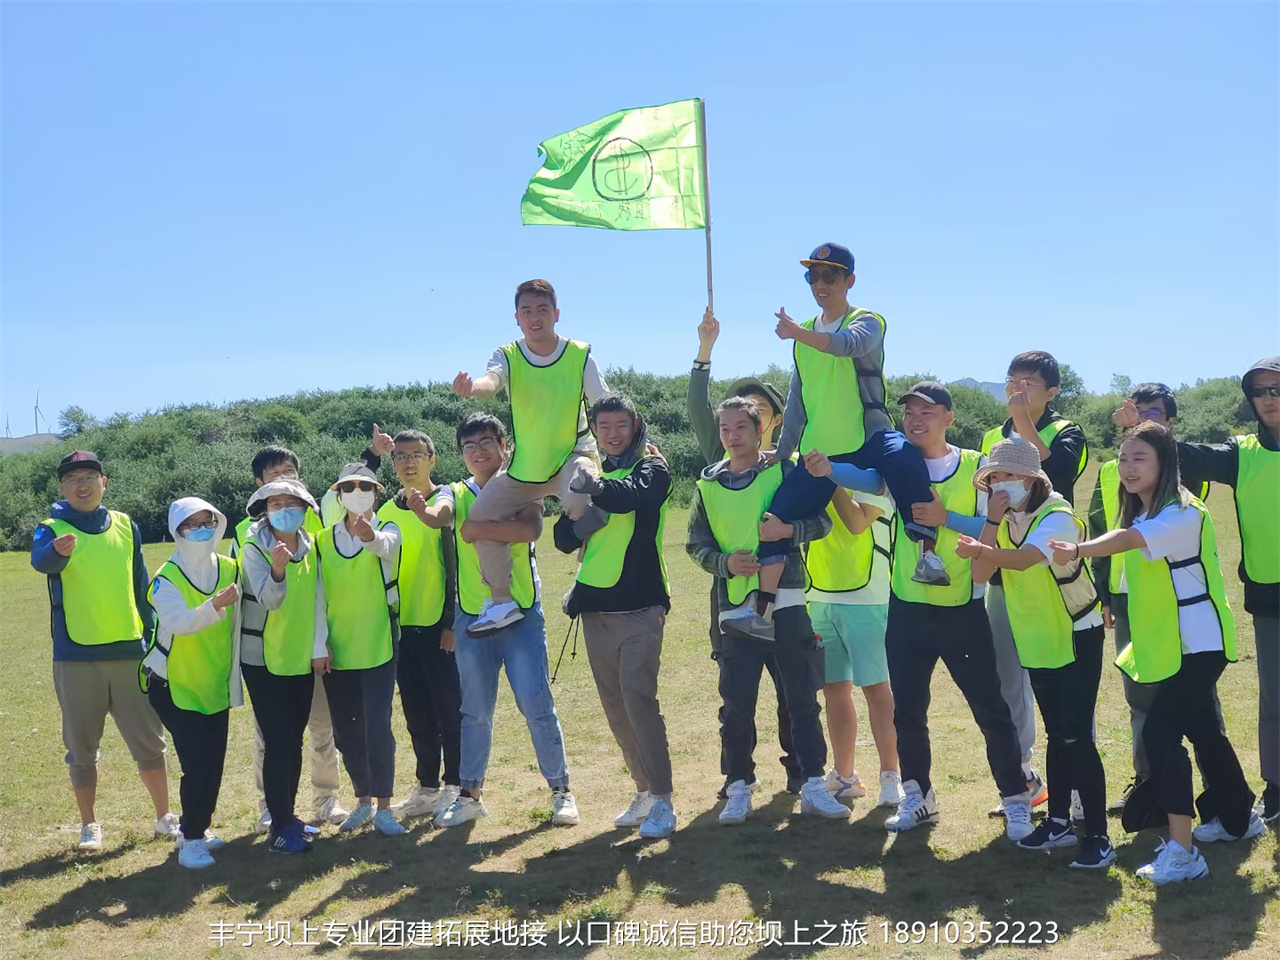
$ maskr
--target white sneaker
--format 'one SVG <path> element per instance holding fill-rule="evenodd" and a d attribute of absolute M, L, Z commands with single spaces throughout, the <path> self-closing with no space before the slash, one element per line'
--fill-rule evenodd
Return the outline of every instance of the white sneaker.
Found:
<path fill-rule="evenodd" d="M 496 603 L 490 598 L 483 602 L 481 613 L 475 621 L 467 627 L 467 633 L 472 636 L 481 636 L 495 632 L 500 629 L 518 621 L 524 617 L 524 613 L 515 602 L 510 600 L 500 603 Z"/>
<path fill-rule="evenodd" d="M 272 823 L 272 817 L 269 809 L 263 809 L 256 826 L 256 832 L 259 834 L 265 834 L 269 833 Z"/>
<path fill-rule="evenodd" d="M 467 822 L 487 816 L 487 810 L 481 800 L 459 794 L 449 807 L 433 820 L 433 826 L 443 828 L 455 827 Z"/>
<path fill-rule="evenodd" d="M 1006 821 L 1006 835 L 1012 841 L 1016 842 L 1027 838 L 1035 829 L 1031 821 L 1031 808 L 1024 798 L 1007 797 L 1002 799 L 1003 808 Z"/>
<path fill-rule="evenodd" d="M 317 820 L 334 825 L 341 825 L 351 815 L 349 811 L 341 806 L 336 796 L 330 796 L 325 798 L 315 811 Z M 268 827 L 270 823 L 270 815 L 267 813 Z"/>
<path fill-rule="evenodd" d="M 394 805 L 393 809 L 398 816 L 404 818 L 421 816 L 429 814 L 434 815 L 443 791 L 439 787 L 433 788 L 426 787 L 419 783 L 415 785 L 407 797 L 399 803 Z"/>
<path fill-rule="evenodd" d="M 1227 842 L 1251 839 L 1261 835 L 1266 829 L 1264 821 L 1256 812 L 1252 812 L 1244 834 L 1237 836 L 1230 833 L 1223 827 L 1219 819 L 1215 818 L 1194 828 L 1193 833 L 1194 840 L 1200 843 Z"/>
<path fill-rule="evenodd" d="M 837 800 L 851 800 L 864 797 L 867 792 L 855 769 L 852 778 L 845 778 L 834 769 L 828 771 L 823 781 L 825 789 Z"/>
<path fill-rule="evenodd" d="M 669 837 L 676 827 L 676 816 L 670 802 L 664 799 L 657 798 L 653 800 L 647 816 L 640 826 L 640 835 L 647 839 L 659 839 Z"/>
<path fill-rule="evenodd" d="M 614 818 L 614 825 L 618 828 L 636 828 L 647 818 L 654 803 L 654 799 L 648 791 L 634 793 L 630 806 Z"/>
<path fill-rule="evenodd" d="M 88 852 L 96 852 L 101 850 L 103 846 L 103 829 L 99 822 L 95 821 L 88 824 L 82 825 L 79 841 L 77 845 L 77 850 Z"/>
<path fill-rule="evenodd" d="M 154 829 L 155 836 L 172 839 L 179 835 L 180 831 L 180 820 L 179 816 L 171 812 L 167 812 L 156 821 Z"/>
<path fill-rule="evenodd" d="M 1154 861 L 1140 867 L 1136 871 L 1137 876 L 1159 885 L 1167 883 L 1199 878 L 1207 875 L 1209 871 L 1208 865 L 1195 847 L 1189 853 L 1174 840 L 1169 840 L 1161 845 Z"/>
<path fill-rule="evenodd" d="M 359 802 L 357 806 L 338 827 L 340 832 L 350 832 L 371 821 L 374 816 L 374 809 L 371 803 L 365 802 Z"/>
<path fill-rule="evenodd" d="M 226 842 L 221 838 L 211 829 L 207 829 L 204 836 L 204 842 L 209 850 L 216 850 L 226 846 Z"/>
<path fill-rule="evenodd" d="M 458 798 L 460 794 L 460 787 L 457 785 L 452 785 L 446 784 L 441 788 L 439 797 L 436 803 L 433 815 L 433 821 L 436 816 L 442 815 Z"/>
<path fill-rule="evenodd" d="M 185 842 L 178 846 L 178 862 L 182 867 L 190 869 L 198 869 L 212 866 L 216 862 L 210 853 L 206 841 L 201 839 L 196 841 Z"/>
<path fill-rule="evenodd" d="M 800 810 L 801 814 L 813 814 L 828 819 L 848 819 L 850 812 L 849 808 L 843 804 L 831 790 L 827 782 L 823 777 L 816 776 L 808 779 L 802 787 L 800 793 L 801 803 Z M 857 787 L 861 792 L 851 796 L 861 796 L 866 794 L 858 782 Z M 854 788 L 852 782 L 849 789 Z"/>
<path fill-rule="evenodd" d="M 375 829 L 384 836 L 398 836 L 408 833 L 407 829 L 397 820 L 392 810 L 388 808 L 379 808 L 372 821 Z"/>
<path fill-rule="evenodd" d="M 580 817 L 576 801 L 570 791 L 557 789 L 553 791 L 553 813 L 551 819 L 552 825 L 565 826 L 574 826 L 580 824 Z"/>
<path fill-rule="evenodd" d="M 727 791 L 727 799 L 724 807 L 719 815 L 719 822 L 724 825 L 732 825 L 741 824 L 752 813 L 751 788 L 742 780 L 738 780 L 730 784 Z"/>
<path fill-rule="evenodd" d="M 898 772 L 891 770 L 884 770 L 879 774 L 880 790 L 878 800 L 878 807 L 897 807 L 903 798 L 902 780 Z"/>
<path fill-rule="evenodd" d="M 908 780 L 903 783 L 903 798 L 899 803 L 897 812 L 885 820 L 886 829 L 893 832 L 905 832 L 921 825 L 935 823 L 940 815 L 932 786 L 926 794 L 921 793 L 918 781 Z"/>

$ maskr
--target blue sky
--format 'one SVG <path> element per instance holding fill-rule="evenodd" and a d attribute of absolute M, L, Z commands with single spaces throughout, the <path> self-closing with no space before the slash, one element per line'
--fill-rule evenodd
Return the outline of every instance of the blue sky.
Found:
<path fill-rule="evenodd" d="M 1235 373 L 1278 348 L 1277 5 L 1269 4 L 730 5 L 4 4 L 0 72 L 1 405 L 15 435 L 29 432 L 36 389 L 47 417 L 74 403 L 98 414 L 336 387 L 450 379 L 459 368 L 479 373 L 490 351 L 516 334 L 510 298 L 517 281 L 546 276 L 560 292 L 562 333 L 591 341 L 601 363 L 671 373 L 688 369 L 706 293 L 701 232 L 632 233 L 519 225 L 519 202 L 541 140 L 621 108 L 699 96 L 707 101 L 719 342 L 712 370 L 726 377 L 790 360 L 772 331 L 777 307 L 808 317 L 812 304 L 796 261 L 823 240 L 847 242 L 859 260 L 854 300 L 887 317 L 887 372 L 1000 379 L 1013 352 L 1047 348 L 1102 390 L 1113 372 L 1174 382 Z"/>

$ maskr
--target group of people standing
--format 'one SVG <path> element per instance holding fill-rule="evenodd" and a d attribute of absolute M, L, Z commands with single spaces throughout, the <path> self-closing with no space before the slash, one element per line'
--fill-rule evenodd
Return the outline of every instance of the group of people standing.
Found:
<path fill-rule="evenodd" d="M 1107 629 L 1113 629 L 1132 720 L 1134 778 L 1117 804 L 1128 830 L 1168 826 L 1169 839 L 1137 873 L 1157 883 L 1201 877 L 1209 870 L 1196 844 L 1256 837 L 1280 810 L 1280 357 L 1260 361 L 1241 380 L 1259 430 L 1216 446 L 1175 442 L 1176 399 L 1162 384 L 1140 385 L 1115 416 L 1126 431 L 1117 460 L 1102 466 L 1087 525 L 1073 514 L 1073 491 L 1089 455 L 1082 430 L 1053 410 L 1060 368 L 1047 352 L 1018 353 L 1007 367 L 1008 420 L 970 451 L 948 442 L 953 400 L 944 384 L 925 380 L 896 399 L 903 429 L 896 430 L 883 372 L 885 319 L 848 301 L 855 265 L 848 248 L 828 242 L 800 261 L 820 314 L 801 324 L 779 309 L 776 335 L 795 344 L 789 395 L 753 377 L 738 381 L 714 409 L 709 398 L 710 362 L 720 325 L 708 308 L 689 385 L 689 415 L 705 460 L 688 514 L 687 554 L 713 577 L 709 621 L 720 694 L 722 824 L 745 822 L 757 789 L 755 712 L 765 670 L 776 688 L 782 763 L 802 814 L 843 821 L 868 790 L 855 765 L 858 718 L 852 688 L 862 688 L 878 755 L 877 803 L 894 809 L 884 825 L 898 833 L 938 820 L 928 727 L 931 675 L 942 660 L 980 726 L 1008 837 L 1023 849 L 1076 848 L 1071 867 L 1104 868 L 1113 863 L 1104 772 L 1092 731 Z M 106 713 L 112 713 L 153 796 L 157 833 L 175 837 L 183 866 L 208 867 L 221 840 L 210 830 L 225 761 L 229 713 L 247 685 L 256 723 L 255 761 L 268 851 L 305 853 L 318 830 L 295 811 L 308 733 L 314 820 L 400 836 L 405 817 L 427 816 L 444 829 L 487 815 L 483 793 L 500 673 L 505 670 L 550 792 L 553 824 L 580 822 L 551 687 L 536 552 L 547 495 L 562 503 L 552 541 L 580 562 L 562 609 L 580 622 L 602 707 L 636 789 L 614 824 L 660 839 L 676 829 L 671 763 L 657 686 L 670 593 L 662 543 L 673 478 L 632 400 L 608 389 L 588 344 L 559 336 L 555 290 L 536 279 L 516 288 L 515 316 L 523 337 L 494 351 L 482 377 L 459 373 L 452 385 L 459 397 L 510 397 L 512 432 L 491 414 L 471 413 L 453 437 L 470 476 L 451 485 L 434 482 L 435 442 L 420 431 L 381 432 L 317 502 L 302 481 L 300 460 L 283 446 L 262 449 L 250 465 L 257 485 L 228 557 L 217 551 L 229 521 L 207 501 L 186 496 L 169 507 L 174 555 L 148 580 L 134 523 L 101 505 L 108 481 L 96 455 L 77 450 L 57 468 L 63 497 L 34 536 L 32 566 L 49 576 L 57 690 L 71 775 L 83 822 L 81 849 L 102 847 L 94 806 L 97 749 Z M 1211 481 L 1233 487 L 1245 556 L 1240 571 L 1258 648 L 1262 797 L 1258 805 L 1225 731 L 1215 685 L 1237 646 L 1211 519 L 1202 502 Z M 397 685 L 416 761 L 414 788 L 396 805 L 392 710 Z M 169 813 L 161 724 L 170 732 L 182 766 L 182 817 Z M 339 754 L 357 798 L 350 811 L 336 800 Z M 387 500 L 377 473 L 388 454 L 402 489 Z M 1192 740 L 1206 788 L 1196 799 L 1183 738 Z M 1038 705 L 1046 734 L 1043 771 L 1033 768 Z M 831 766 L 817 694 L 826 706 Z"/>

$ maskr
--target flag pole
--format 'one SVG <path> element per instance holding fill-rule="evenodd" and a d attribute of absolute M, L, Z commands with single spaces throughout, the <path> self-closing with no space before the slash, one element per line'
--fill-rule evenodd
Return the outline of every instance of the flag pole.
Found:
<path fill-rule="evenodd" d="M 713 314 L 714 310 L 711 234 L 712 221 L 707 152 L 708 148 L 706 131 L 705 110 L 705 101 L 698 97 L 698 114 L 701 148 L 700 152 L 704 195 L 706 261 L 707 289 L 707 303 Z"/>

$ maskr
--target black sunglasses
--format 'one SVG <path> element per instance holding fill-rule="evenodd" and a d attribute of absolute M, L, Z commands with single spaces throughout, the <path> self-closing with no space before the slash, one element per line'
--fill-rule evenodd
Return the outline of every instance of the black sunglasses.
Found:
<path fill-rule="evenodd" d="M 354 484 L 344 483 L 339 485 L 338 492 L 354 492 L 357 488 L 363 492 L 368 492 L 373 490 L 374 486 L 371 482 L 365 481 L 360 481 Z"/>

